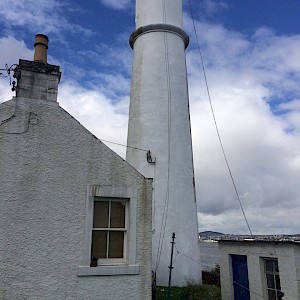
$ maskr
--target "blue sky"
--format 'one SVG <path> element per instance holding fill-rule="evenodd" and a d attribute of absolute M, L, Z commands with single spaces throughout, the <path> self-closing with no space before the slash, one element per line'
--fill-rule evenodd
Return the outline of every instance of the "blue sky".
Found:
<path fill-rule="evenodd" d="M 227 1 L 214 1 L 220 7 L 210 15 L 208 10 L 201 9 L 201 5 L 202 1 L 199 1 L 197 14 L 204 17 L 204 19 L 223 25 L 227 28 L 233 29 L 246 34 L 251 35 L 260 27 L 267 27 L 272 28 L 279 34 L 298 34 L 300 29 L 299 10 L 299 1 L 295 0 L 290 0 L 286 1 L 282 0 L 265 0 L 261 1 L 257 0 L 250 1 L 250 0 L 243 1 L 237 0 L 231 0 Z M 213 3 L 212 1 L 203 1 L 208 3 Z"/>
<path fill-rule="evenodd" d="M 300 223 L 300 76 L 300 0 L 238 0 L 222 1 L 206 0 L 200 1 L 192 0 L 193 13 L 206 69 L 209 86 L 219 128 L 241 199 L 253 233 L 299 233 Z M 48 62 L 60 65 L 63 73 L 59 89 L 59 103 L 99 138 L 126 144 L 132 53 L 127 41 L 130 34 L 134 29 L 135 1 L 127 0 L 38 0 L 19 0 L 15 2 L 0 0 L 0 66 L 17 63 L 19 58 L 32 60 L 34 36 L 37 32 L 47 34 L 50 40 Z M 191 43 L 187 51 L 187 57 L 198 211 L 200 230 L 216 230 L 232 233 L 246 233 L 247 229 L 226 168 L 219 145 L 206 93 L 188 2 L 184 0 L 184 28 L 190 36 Z M 13 97 L 7 78 L 0 78 L 0 103 Z M 124 158 L 125 148 L 107 144 Z"/>

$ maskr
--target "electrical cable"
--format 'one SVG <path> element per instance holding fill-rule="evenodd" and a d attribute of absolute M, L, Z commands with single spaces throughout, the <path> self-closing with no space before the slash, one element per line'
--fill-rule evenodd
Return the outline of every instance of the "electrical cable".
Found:
<path fill-rule="evenodd" d="M 156 194 L 155 196 L 156 188 L 156 164 L 154 164 L 154 168 L 153 183 L 153 193 L 152 200 L 153 198 L 152 213 L 152 233 L 155 233 L 156 225 L 155 217 L 156 213 L 156 204 L 155 206 L 156 198 Z"/>
<path fill-rule="evenodd" d="M 213 107 L 209 89 L 208 82 L 205 69 L 200 45 L 196 28 L 195 23 L 195 22 L 192 10 L 191 0 L 188 0 L 189 4 L 193 27 L 196 39 L 197 46 L 201 62 L 204 78 L 209 101 L 216 130 L 218 138 L 222 151 L 230 177 L 234 187 L 235 193 L 239 202 L 240 207 L 242 212 L 249 231 L 251 236 L 253 236 L 252 231 L 251 229 L 244 210 L 243 207 L 237 188 L 231 169 L 225 152 L 221 138 L 216 119 Z"/>
<path fill-rule="evenodd" d="M 233 285 L 235 284 L 244 289 L 249 291 L 249 292 L 254 294 L 262 298 L 262 299 L 269 300 L 265 298 L 265 297 L 258 293 L 253 291 L 254 290 L 249 290 L 251 289 L 238 283 L 234 281 L 233 280 Z"/>
<path fill-rule="evenodd" d="M 170 83 L 170 77 L 168 45 L 168 36 L 166 32 L 164 34 L 165 60 L 166 70 L 167 79 L 168 97 L 168 165 L 167 176 L 166 193 L 162 218 L 160 230 L 160 234 L 159 238 L 158 249 L 156 259 L 156 264 L 155 273 L 159 267 L 162 250 L 163 245 L 166 226 L 167 222 L 168 214 L 169 192 L 170 165 L 170 156 L 171 124 L 171 101 L 172 97 Z M 163 22 L 166 23 L 166 11 L 165 0 L 162 0 L 163 10 Z"/>
<path fill-rule="evenodd" d="M 187 258 L 195 262 L 200 265 L 202 265 L 201 262 L 200 262 L 196 260 L 191 257 L 190 257 L 184 253 L 178 250 L 177 246 L 175 245 L 174 244 L 176 251 L 177 249 L 178 254 L 181 254 Z"/>
<path fill-rule="evenodd" d="M 128 148 L 129 148 L 141 151 L 147 152 L 150 150 L 147 150 L 140 148 L 130 146 L 114 142 L 102 139 L 99 138 L 100 141 L 109 143 L 121 146 Z"/>
<path fill-rule="evenodd" d="M 16 110 L 17 104 L 17 98 L 15 98 L 15 101 L 14 110 L 11 116 L 1 121 L 0 126 L 9 121 L 13 118 L 15 117 Z"/>
<path fill-rule="evenodd" d="M 173 267 L 174 266 L 177 255 L 178 257 L 179 252 L 180 251 L 176 250 L 175 256 L 172 262 Z"/>
<path fill-rule="evenodd" d="M 36 117 L 38 115 L 34 114 L 36 113 L 30 112 L 28 119 L 27 125 L 26 129 L 21 132 L 10 132 L 0 131 L 0 134 L 4 134 L 17 135 L 26 133 L 29 129 L 30 126 L 28 125 L 32 124 L 30 122 L 31 119 L 34 119 L 30 117 L 33 115 Z"/>

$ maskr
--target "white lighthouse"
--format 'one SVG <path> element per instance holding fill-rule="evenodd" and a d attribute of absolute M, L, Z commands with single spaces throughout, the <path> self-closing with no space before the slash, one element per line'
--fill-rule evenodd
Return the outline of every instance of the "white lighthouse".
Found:
<path fill-rule="evenodd" d="M 176 233 L 174 255 L 174 268 L 172 274 L 172 285 L 185 285 L 187 280 L 192 280 L 199 283 L 201 279 L 199 244 L 192 150 L 185 50 L 189 42 L 189 38 L 182 28 L 182 0 L 136 0 L 136 31 L 130 36 L 130 44 L 133 49 L 133 71 L 132 75 L 129 119 L 127 161 L 146 177 L 153 178 L 152 261 L 152 268 L 156 273 L 158 285 L 167 285 L 169 271 L 172 233 Z"/>

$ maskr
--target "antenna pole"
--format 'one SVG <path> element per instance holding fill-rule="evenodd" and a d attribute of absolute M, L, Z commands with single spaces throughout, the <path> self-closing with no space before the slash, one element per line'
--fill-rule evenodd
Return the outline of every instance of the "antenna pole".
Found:
<path fill-rule="evenodd" d="M 173 232 L 172 236 L 172 240 L 171 245 L 172 243 L 171 252 L 170 264 L 169 269 L 170 269 L 169 274 L 168 292 L 167 299 L 170 300 L 170 291 L 171 281 L 172 269 L 174 268 L 173 265 L 173 252 L 175 241 L 174 243 L 175 237 L 175 233 Z"/>

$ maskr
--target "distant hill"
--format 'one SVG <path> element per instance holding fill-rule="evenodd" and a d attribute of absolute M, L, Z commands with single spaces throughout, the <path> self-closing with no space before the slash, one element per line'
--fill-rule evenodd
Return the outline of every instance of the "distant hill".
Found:
<path fill-rule="evenodd" d="M 203 237 L 207 237 L 208 238 L 212 236 L 223 236 L 224 234 L 219 232 L 209 231 L 203 231 L 205 232 L 201 232 L 200 231 L 199 236 Z"/>

